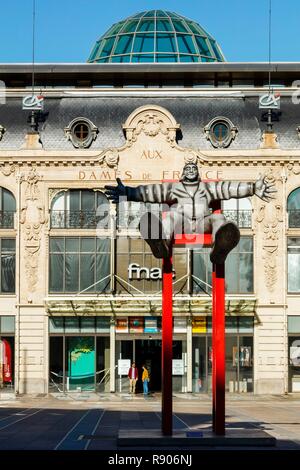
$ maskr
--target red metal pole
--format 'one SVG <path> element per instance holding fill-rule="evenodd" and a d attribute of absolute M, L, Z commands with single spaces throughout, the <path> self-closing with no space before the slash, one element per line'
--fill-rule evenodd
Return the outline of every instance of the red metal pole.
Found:
<path fill-rule="evenodd" d="M 212 378 L 213 384 L 212 388 L 213 400 L 213 431 L 218 435 L 225 435 L 225 268 L 224 264 L 213 266 L 213 294 L 212 325 L 212 345 L 213 349 L 212 353 L 213 365 L 213 374 Z"/>
<path fill-rule="evenodd" d="M 163 260 L 162 270 L 163 274 L 162 297 L 162 434 L 168 436 L 172 435 L 172 367 L 173 345 L 173 286 L 172 257 Z"/>

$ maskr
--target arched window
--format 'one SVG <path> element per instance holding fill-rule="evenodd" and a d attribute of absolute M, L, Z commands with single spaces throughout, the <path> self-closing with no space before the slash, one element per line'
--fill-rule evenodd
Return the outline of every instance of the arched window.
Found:
<path fill-rule="evenodd" d="M 288 220 L 289 228 L 300 228 L 300 188 L 298 188 L 293 191 L 292 191 L 288 197 L 287 205 L 288 215 Z"/>
<path fill-rule="evenodd" d="M 252 207 L 251 202 L 249 198 L 235 199 L 234 198 L 229 200 L 224 200 L 222 204 L 223 213 L 227 219 L 232 220 L 241 228 L 252 228 Z"/>
<path fill-rule="evenodd" d="M 92 228 L 109 228 L 109 202 L 105 194 L 99 191 L 89 190 L 75 190 L 61 191 L 54 198 L 51 205 L 51 228 L 71 228 L 78 229 L 82 228 L 87 229 Z"/>
<path fill-rule="evenodd" d="M 14 228 L 14 215 L 16 211 L 16 203 L 14 195 L 8 190 L 4 188 L 0 187 L 0 228 Z"/>

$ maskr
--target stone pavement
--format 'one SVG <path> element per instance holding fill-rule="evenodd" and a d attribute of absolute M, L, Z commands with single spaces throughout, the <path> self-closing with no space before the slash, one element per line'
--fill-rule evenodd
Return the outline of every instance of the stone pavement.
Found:
<path fill-rule="evenodd" d="M 115 394 L 101 394 L 79 393 L 77 394 L 24 397 L 5 396 L 0 401 L 0 450 L 24 449 L 29 450 L 119 450 L 118 437 L 120 433 L 147 430 L 159 432 L 161 424 L 161 394 L 155 394 L 145 398 L 141 395 Z M 300 450 L 300 395 L 279 396 L 227 395 L 226 404 L 226 418 L 227 428 L 233 430 L 249 430 L 249 435 L 256 430 L 262 430 L 277 438 L 276 447 L 267 449 Z M 174 394 L 174 405 L 173 424 L 175 432 L 200 431 L 209 431 L 211 427 L 211 397 L 206 395 L 182 394 Z M 137 449 L 151 449 L 145 439 L 145 446 Z M 169 446 L 164 449 L 175 449 Z M 193 449 L 198 448 L 193 444 Z"/>

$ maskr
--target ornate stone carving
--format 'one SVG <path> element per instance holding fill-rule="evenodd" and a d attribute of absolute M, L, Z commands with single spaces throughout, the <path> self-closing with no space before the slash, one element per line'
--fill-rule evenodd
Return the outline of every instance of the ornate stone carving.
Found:
<path fill-rule="evenodd" d="M 300 173 L 300 167 L 298 164 L 296 167 L 295 162 L 290 162 L 287 166 L 287 168 L 289 172 L 289 174 L 299 175 Z"/>
<path fill-rule="evenodd" d="M 264 266 L 266 285 L 269 291 L 273 293 L 277 279 L 277 263 L 279 232 L 279 223 L 283 223 L 283 208 L 279 203 L 274 206 L 270 205 L 267 211 L 267 207 L 264 203 L 259 209 L 259 213 L 256 219 L 257 223 L 262 223 L 263 233 Z"/>
<path fill-rule="evenodd" d="M 3 175 L 6 176 L 10 176 L 11 174 L 15 173 L 15 165 L 11 164 L 1 164 L 0 166 L 0 170 Z"/>
<path fill-rule="evenodd" d="M 67 140 L 71 141 L 75 148 L 86 148 L 90 147 L 92 143 L 97 137 L 98 131 L 98 127 L 93 124 L 89 119 L 83 117 L 79 117 L 72 120 L 67 127 L 64 128 L 64 130 Z M 76 134 L 76 127 L 81 125 L 84 126 L 84 133 L 82 138 L 78 138 Z"/>
<path fill-rule="evenodd" d="M 119 154 L 117 149 L 115 148 L 111 148 L 107 150 L 100 156 L 99 161 L 99 163 L 103 164 L 110 168 L 117 168 L 118 166 L 119 158 Z"/>
<path fill-rule="evenodd" d="M 206 135 L 206 139 L 210 141 L 213 147 L 218 148 L 227 148 L 235 138 L 238 132 L 237 127 L 230 121 L 232 120 L 222 116 L 220 116 L 213 119 L 204 127 L 204 131 Z M 226 134 L 222 135 L 220 139 L 216 137 L 215 130 L 217 125 L 223 126 L 223 130 L 227 130 Z"/>
<path fill-rule="evenodd" d="M 157 106 L 143 106 L 134 111 L 128 118 L 123 126 L 127 142 L 129 146 L 136 142 L 138 136 L 143 133 L 147 136 L 151 137 L 155 137 L 160 134 L 164 136 L 171 147 L 176 145 L 176 134 L 180 127 L 176 122 L 172 115 L 168 111 L 161 107 Z"/>
<path fill-rule="evenodd" d="M 20 215 L 20 223 L 25 225 L 25 238 L 24 242 L 25 248 L 25 267 L 29 292 L 34 292 L 38 279 L 38 271 L 39 253 L 41 241 L 41 234 L 42 228 L 46 221 L 44 210 L 44 208 L 40 203 L 41 196 L 38 183 L 41 179 L 40 175 L 36 173 L 36 169 L 32 169 L 27 175 L 22 175 L 20 181 L 26 183 L 25 193 L 24 197 L 25 201 L 25 205 L 22 207 Z"/>

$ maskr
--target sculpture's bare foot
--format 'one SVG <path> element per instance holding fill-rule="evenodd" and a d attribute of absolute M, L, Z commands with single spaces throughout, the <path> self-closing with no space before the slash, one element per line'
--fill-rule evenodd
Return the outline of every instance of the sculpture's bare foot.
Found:
<path fill-rule="evenodd" d="M 210 259 L 212 263 L 217 264 L 223 264 L 229 252 L 239 243 L 240 237 L 240 233 L 237 225 L 233 222 L 228 221 L 223 224 L 217 231 L 215 235 L 215 239 L 210 255 Z"/>

